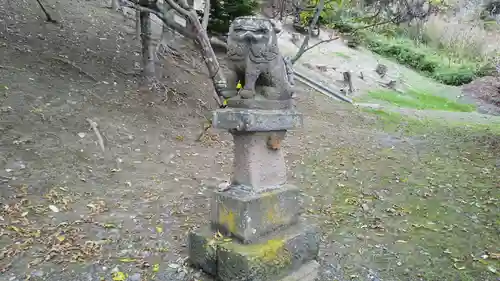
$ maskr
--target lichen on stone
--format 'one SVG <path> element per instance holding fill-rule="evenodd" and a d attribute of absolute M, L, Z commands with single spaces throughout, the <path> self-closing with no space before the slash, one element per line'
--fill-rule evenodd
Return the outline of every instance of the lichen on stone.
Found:
<path fill-rule="evenodd" d="M 218 217 L 219 223 L 227 228 L 227 230 L 231 233 L 235 233 L 236 231 L 237 226 L 236 221 L 236 217 L 235 213 L 227 208 L 222 204 L 220 204 L 219 212 Z"/>
<path fill-rule="evenodd" d="M 233 250 L 243 255 L 249 259 L 252 263 L 259 264 L 263 264 L 273 266 L 284 267 L 291 263 L 291 257 L 290 252 L 286 249 L 285 240 L 281 239 L 272 239 L 262 243 L 245 245 L 241 244 L 231 243 L 230 245 L 226 244 L 226 248 Z"/>

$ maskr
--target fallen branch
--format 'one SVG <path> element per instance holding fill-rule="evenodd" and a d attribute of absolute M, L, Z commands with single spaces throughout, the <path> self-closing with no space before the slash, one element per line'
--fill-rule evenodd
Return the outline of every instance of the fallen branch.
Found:
<path fill-rule="evenodd" d="M 73 62 L 67 59 L 59 57 L 52 57 L 52 59 L 69 65 L 80 71 L 78 72 L 86 76 L 92 80 L 96 82 L 98 82 L 98 80 L 92 75 L 82 69 Z"/>
<path fill-rule="evenodd" d="M 105 152 L 105 148 L 103 139 L 97 127 L 97 123 L 88 118 L 87 117 L 87 122 L 89 123 L 92 128 L 98 139 L 98 142 L 103 152 Z"/>
<path fill-rule="evenodd" d="M 22 69 L 10 66 L 8 66 L 0 65 L 0 69 L 8 69 L 21 71 L 25 71 L 27 69 Z"/>
<path fill-rule="evenodd" d="M 55 24 L 59 23 L 51 17 L 51 16 L 40 1 L 41 0 L 37 0 L 37 2 L 42 10 L 46 17 L 46 21 L 54 24 Z"/>
<path fill-rule="evenodd" d="M 212 128 L 211 120 L 208 120 L 208 122 L 206 121 L 202 123 L 202 130 L 201 132 L 196 139 L 197 142 L 200 142 L 207 133 L 210 128 Z"/>

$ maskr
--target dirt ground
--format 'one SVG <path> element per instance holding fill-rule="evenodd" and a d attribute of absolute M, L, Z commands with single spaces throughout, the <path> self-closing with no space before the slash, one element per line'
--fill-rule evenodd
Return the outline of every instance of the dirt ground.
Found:
<path fill-rule="evenodd" d="M 187 233 L 191 229 L 207 222 L 210 191 L 220 182 L 227 179 L 231 170 L 231 139 L 227 133 L 212 131 L 198 142 L 205 113 L 214 108 L 209 79 L 200 69 L 201 61 L 193 47 L 188 42 L 179 42 L 184 55 L 169 57 L 162 61 L 162 80 L 169 89 L 164 93 L 137 92 L 137 79 L 134 70 L 140 61 L 138 41 L 134 38 L 134 24 L 109 11 L 103 1 L 47 1 L 62 25 L 45 24 L 35 1 L 0 1 L 0 186 L 2 210 L 0 216 L 0 280 L 126 280 L 136 281 L 145 280 L 211 280 L 206 276 L 185 266 Z M 304 189 L 306 215 L 320 224 L 324 233 L 321 252 L 322 280 L 381 280 L 382 276 L 410 276 L 407 280 L 428 280 L 411 271 L 424 268 L 427 263 L 411 263 L 406 267 L 399 265 L 393 256 L 420 255 L 417 250 L 393 249 L 395 237 L 388 233 L 385 241 L 370 233 L 361 233 L 365 219 L 372 222 L 367 231 L 376 230 L 378 212 L 386 213 L 386 205 L 410 194 L 404 193 L 390 194 L 402 186 L 394 186 L 401 169 L 410 170 L 423 158 L 438 155 L 428 139 L 407 137 L 400 133 L 386 133 L 376 127 L 378 116 L 338 103 L 322 95 L 300 88 L 298 106 L 305 116 L 305 128 L 289 133 L 285 147 L 290 180 Z M 482 175 L 475 180 L 492 182 L 498 174 L 493 156 L 470 168 Z M 346 186 L 359 195 L 391 198 L 376 206 L 344 190 Z M 497 252 L 490 234 L 484 234 L 482 249 Z M 484 280 L 495 280 L 488 270 L 481 268 L 472 273 Z M 103 152 L 90 122 L 95 122 L 105 148 Z M 498 213 L 498 202 L 494 202 L 489 212 Z M 378 179 L 392 176 L 390 184 Z M 441 146 L 457 154 L 457 148 Z M 452 266 L 436 262 L 436 266 Z M 489 195 L 494 199 L 498 192 Z M 339 209 L 331 211 L 338 203 Z"/>
<path fill-rule="evenodd" d="M 462 92 L 478 101 L 478 103 L 485 113 L 495 115 L 500 115 L 500 76 L 498 77 L 483 77 L 476 80 L 462 87 Z"/>

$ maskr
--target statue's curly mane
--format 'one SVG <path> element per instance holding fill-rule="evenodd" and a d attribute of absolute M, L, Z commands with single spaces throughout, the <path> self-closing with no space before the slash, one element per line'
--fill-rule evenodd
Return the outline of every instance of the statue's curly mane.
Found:
<path fill-rule="evenodd" d="M 262 25 L 262 22 L 269 22 L 270 30 L 270 40 L 266 42 L 260 42 L 250 45 L 245 42 L 239 40 L 228 40 L 229 45 L 228 52 L 228 57 L 236 59 L 242 59 L 248 54 L 250 55 L 250 59 L 256 63 L 260 63 L 269 62 L 275 60 L 279 55 L 279 49 L 277 45 L 277 35 L 268 19 L 264 18 L 246 17 L 241 17 L 235 22 L 230 30 L 233 28 L 244 28 L 246 24 L 258 25 Z M 231 39 L 231 31 L 228 37 Z"/>

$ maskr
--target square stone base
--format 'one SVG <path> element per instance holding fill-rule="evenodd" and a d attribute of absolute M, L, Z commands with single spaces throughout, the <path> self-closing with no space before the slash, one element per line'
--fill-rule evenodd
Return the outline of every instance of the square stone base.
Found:
<path fill-rule="evenodd" d="M 209 227 L 190 233 L 189 238 L 189 257 L 192 264 L 222 281 L 267 281 L 290 280 L 298 280 L 291 277 L 307 274 L 308 270 L 314 272 L 318 267 L 309 263 L 317 258 L 319 250 L 319 236 L 317 228 L 302 222 L 253 244 L 242 244 L 237 241 L 225 238 L 215 237 Z"/>
<path fill-rule="evenodd" d="M 225 235 L 236 237 L 245 244 L 251 243 L 257 240 L 264 235 L 279 228 L 297 223 L 299 218 L 300 208 L 299 198 L 300 194 L 300 190 L 296 187 L 292 185 L 283 185 L 277 189 L 262 193 L 256 193 L 235 187 L 223 192 L 215 192 L 211 208 L 211 220 L 213 228 L 218 230 Z"/>

